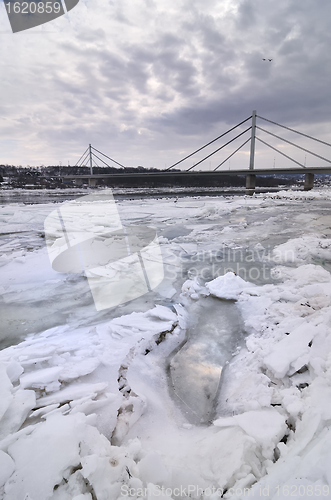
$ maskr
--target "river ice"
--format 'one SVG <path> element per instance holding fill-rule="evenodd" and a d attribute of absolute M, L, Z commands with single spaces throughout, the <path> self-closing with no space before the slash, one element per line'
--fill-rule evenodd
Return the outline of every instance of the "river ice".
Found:
<path fill-rule="evenodd" d="M 164 269 L 163 282 L 138 299 L 97 312 L 85 273 L 69 274 L 53 271 L 48 257 L 44 235 L 44 220 L 60 203 L 8 203 L 0 208 L 1 231 L 0 262 L 1 283 L 0 420 L 0 498 L 7 500 L 81 500 L 183 498 L 203 499 L 260 497 L 274 499 L 292 496 L 303 498 L 331 498 L 331 434 L 329 428 L 331 420 L 331 191 L 323 189 L 307 193 L 290 191 L 252 196 L 116 199 L 117 210 L 123 224 L 155 228 L 161 250 Z"/>

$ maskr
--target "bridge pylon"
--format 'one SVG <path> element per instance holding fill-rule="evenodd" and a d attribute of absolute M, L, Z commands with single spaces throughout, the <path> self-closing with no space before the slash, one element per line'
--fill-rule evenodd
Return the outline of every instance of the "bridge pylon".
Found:
<path fill-rule="evenodd" d="M 90 174 L 93 175 L 93 170 L 92 155 L 92 148 L 90 143 L 89 146 L 89 156 L 90 170 Z"/>
<path fill-rule="evenodd" d="M 255 146 L 256 126 L 256 110 L 253 110 L 252 115 L 251 137 L 250 152 L 250 158 L 249 169 L 252 170 L 254 169 L 255 150 Z"/>
<path fill-rule="evenodd" d="M 249 169 L 251 173 L 254 169 L 255 149 L 256 126 L 256 110 L 253 110 L 252 115 L 251 135 L 250 142 L 250 156 Z M 246 175 L 246 189 L 247 189 L 249 193 L 254 191 L 256 186 L 256 178 L 255 174 L 250 173 Z"/>

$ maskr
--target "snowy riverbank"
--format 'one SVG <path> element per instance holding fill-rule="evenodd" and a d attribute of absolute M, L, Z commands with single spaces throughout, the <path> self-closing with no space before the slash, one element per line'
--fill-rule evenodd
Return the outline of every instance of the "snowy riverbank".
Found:
<path fill-rule="evenodd" d="M 136 300 L 109 310 L 96 312 L 84 274 L 73 275 L 57 273 L 50 267 L 43 236 L 43 222 L 55 204 L 24 205 L 12 204 L 1 207 L 0 216 L 3 227 L 0 251 L 2 301 L 0 305 L 2 317 L 0 363 L 0 497 L 6 500 L 81 500 L 181 498 L 203 499 L 260 497 L 265 498 L 331 498 L 330 448 L 331 396 L 331 192 L 327 189 L 307 193 L 290 191 L 249 197 L 123 200 L 116 202 L 121 220 L 128 224 L 149 225 L 156 229 L 164 263 L 165 278 L 157 288 Z M 222 316 L 226 302 L 236 309 L 242 330 L 230 353 L 230 362 L 220 368 L 213 352 L 207 352 L 197 336 L 194 346 L 195 362 L 189 377 L 181 375 L 191 395 L 182 407 L 176 402 L 169 372 L 172 357 L 183 345 L 194 314 L 201 314 L 208 299 L 221 305 L 207 325 L 222 336 L 222 328 L 228 328 Z M 195 411 L 193 384 L 210 379 L 218 381 L 222 372 L 221 385 L 214 394 L 214 418 L 207 424 L 193 424 L 187 413 Z M 185 404 L 190 406 L 186 415 Z"/>

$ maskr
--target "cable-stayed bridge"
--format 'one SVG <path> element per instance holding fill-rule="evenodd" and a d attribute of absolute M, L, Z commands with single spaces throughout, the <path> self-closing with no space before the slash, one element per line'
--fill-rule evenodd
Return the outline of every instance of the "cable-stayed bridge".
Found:
<path fill-rule="evenodd" d="M 183 185 L 190 180 L 191 184 L 195 179 L 201 186 L 206 179 L 217 181 L 221 176 L 238 175 L 246 175 L 246 188 L 252 192 L 255 188 L 257 175 L 270 175 L 279 174 L 283 175 L 304 174 L 305 178 L 304 190 L 312 189 L 314 182 L 314 174 L 331 173 L 331 160 L 322 155 L 280 136 L 265 128 L 264 124 L 278 127 L 296 134 L 296 137 L 302 137 L 331 148 L 331 144 L 258 115 L 254 110 L 252 115 L 226 131 L 214 139 L 168 167 L 161 171 L 128 171 L 124 165 L 98 150 L 91 145 L 86 150 L 76 164 L 77 167 L 88 166 L 90 170 L 89 174 L 64 176 L 68 178 L 75 178 L 77 185 L 87 179 L 90 186 L 95 186 L 99 179 L 113 179 L 116 184 L 126 180 L 142 179 L 161 182 L 172 180 L 180 180 Z M 283 157 L 294 166 L 283 168 L 255 168 L 255 153 L 257 141 Z M 289 145 L 326 163 L 327 164 L 319 167 L 309 166 L 293 158 L 277 147 L 266 141 L 264 134 L 275 139 L 282 144 Z M 226 170 L 223 166 L 249 143 L 249 160 L 247 168 Z M 213 170 L 192 170 L 200 166 L 225 150 L 229 151 L 229 146 L 240 138 L 246 139 L 223 159 Z M 192 158 L 215 143 L 219 143 L 223 140 L 221 145 L 188 167 L 178 171 L 178 167 L 183 165 Z M 115 164 L 120 168 L 116 173 L 104 174 L 95 174 L 92 169 L 97 166 L 100 161 L 103 166 L 111 167 Z M 229 139 L 225 137 L 232 132 L 237 134 Z M 249 125 L 242 130 L 244 124 Z M 260 120 L 264 126 L 259 126 Z"/>

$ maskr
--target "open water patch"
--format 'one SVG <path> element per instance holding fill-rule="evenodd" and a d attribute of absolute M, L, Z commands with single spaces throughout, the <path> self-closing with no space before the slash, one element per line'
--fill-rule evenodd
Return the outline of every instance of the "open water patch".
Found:
<path fill-rule="evenodd" d="M 216 414 L 216 405 L 221 384 L 224 368 L 235 353 L 244 344 L 244 325 L 237 307 L 234 301 L 222 300 L 209 296 L 201 298 L 198 302 L 193 304 L 189 312 L 190 317 L 185 340 L 168 358 L 168 371 L 170 392 L 178 405 L 190 423 L 197 425 L 210 423 Z"/>

